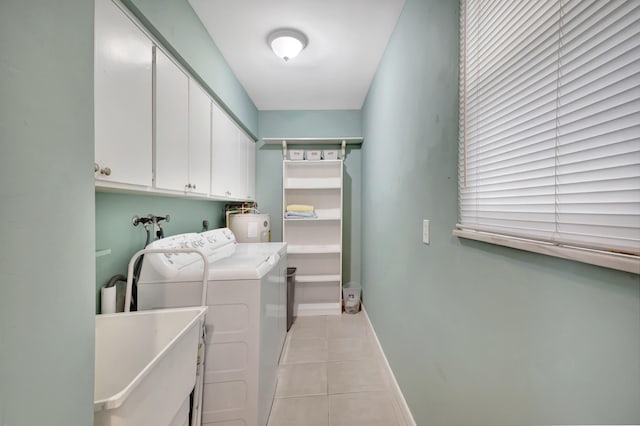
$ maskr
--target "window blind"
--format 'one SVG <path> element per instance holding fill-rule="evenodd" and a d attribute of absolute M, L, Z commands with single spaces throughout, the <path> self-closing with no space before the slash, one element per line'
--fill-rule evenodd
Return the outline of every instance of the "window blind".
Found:
<path fill-rule="evenodd" d="M 635 255 L 640 254 L 640 0 L 461 0 L 459 216 L 458 228 L 486 232 L 562 245 Z"/>

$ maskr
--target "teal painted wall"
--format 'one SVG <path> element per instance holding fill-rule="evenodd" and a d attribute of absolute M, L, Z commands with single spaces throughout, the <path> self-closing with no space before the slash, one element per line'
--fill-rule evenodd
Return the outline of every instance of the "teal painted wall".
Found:
<path fill-rule="evenodd" d="M 360 110 L 315 110 L 311 111 L 259 111 L 259 138 L 278 137 L 362 137 L 362 115 Z M 345 161 L 343 204 L 344 209 L 343 230 L 343 281 L 361 281 L 360 269 L 361 211 L 362 163 L 361 148 L 357 145 L 349 145 Z M 256 153 L 256 192 L 260 210 L 271 215 L 271 235 L 273 241 L 282 241 L 282 149 L 280 145 L 265 145 L 259 140 Z M 335 145 L 330 146 L 313 146 L 318 149 L 336 149 Z"/>
<path fill-rule="evenodd" d="M 27 2 L 20 0 L 3 0 L 0 6 L 0 236 L 0 425 L 13 426 L 25 425 L 86 426 L 93 423 L 94 308 L 93 285 L 94 270 L 93 127 L 93 1 L 69 0 L 57 2 Z"/>
<path fill-rule="evenodd" d="M 96 258 L 96 301 L 98 311 L 100 307 L 100 289 L 113 275 L 120 274 L 127 275 L 128 264 L 133 254 L 145 247 L 146 233 L 141 225 L 134 227 L 131 219 L 136 215 L 142 217 L 152 214 L 158 216 L 170 215 L 170 221 L 161 223 L 166 236 L 189 232 L 202 232 L 202 220 L 209 220 L 209 229 L 224 226 L 224 203 L 211 201 L 190 200 L 178 198 L 142 195 L 122 194 L 107 192 L 96 192 L 95 197 L 96 249 L 111 249 L 111 254 Z M 120 284 L 118 289 L 121 297 L 124 284 Z"/>
<path fill-rule="evenodd" d="M 249 133 L 255 137 L 257 133 L 258 112 L 253 102 L 233 73 L 224 58 L 190 5 L 187 0 L 123 0 L 123 2 L 150 31 L 200 82 L 245 129 Z"/>
<path fill-rule="evenodd" d="M 364 144 L 362 150 L 363 212 L 362 241 L 363 294 L 365 306 L 418 425 L 615 424 L 640 423 L 640 280 L 638 276 L 574 262 L 458 238 L 451 235 L 457 216 L 457 202 L 458 2 L 446 0 L 408 0 L 389 43 L 363 108 Z M 421 244 L 422 219 L 431 219 L 431 245 Z"/>

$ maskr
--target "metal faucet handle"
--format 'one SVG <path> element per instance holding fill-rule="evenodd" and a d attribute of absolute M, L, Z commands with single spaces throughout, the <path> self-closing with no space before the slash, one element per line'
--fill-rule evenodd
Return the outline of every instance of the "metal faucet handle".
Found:
<path fill-rule="evenodd" d="M 156 222 L 159 222 L 163 220 L 167 222 L 170 222 L 170 215 L 168 214 L 163 217 L 157 216 L 154 217 Z"/>
<path fill-rule="evenodd" d="M 159 222 L 164 220 L 164 221 L 168 222 L 170 221 L 170 217 L 167 213 L 167 215 L 163 217 L 159 216 L 156 216 L 152 214 L 148 214 L 147 216 L 142 218 L 138 216 L 137 215 L 132 218 L 132 222 L 134 226 L 139 226 L 137 225 L 141 224 L 145 225 L 149 223 L 153 223 L 158 224 Z"/>

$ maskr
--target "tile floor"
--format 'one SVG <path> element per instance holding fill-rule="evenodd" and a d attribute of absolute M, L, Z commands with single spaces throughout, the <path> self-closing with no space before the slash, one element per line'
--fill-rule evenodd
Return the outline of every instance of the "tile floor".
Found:
<path fill-rule="evenodd" d="M 365 315 L 361 312 L 355 315 L 298 317 L 287 336 L 280 363 L 276 393 L 269 420 L 268 426 L 402 426 L 400 412 L 392 393 L 392 379 L 387 375 L 382 355 L 378 349 Z"/>

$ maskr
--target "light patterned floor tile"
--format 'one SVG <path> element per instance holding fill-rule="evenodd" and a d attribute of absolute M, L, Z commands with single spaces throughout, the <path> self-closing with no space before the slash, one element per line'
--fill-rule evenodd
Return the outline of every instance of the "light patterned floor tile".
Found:
<path fill-rule="evenodd" d="M 320 395 L 327 395 L 327 363 L 309 364 L 298 364 L 284 365 L 279 368 L 276 392 L 276 398 L 305 396 Z"/>
<path fill-rule="evenodd" d="M 295 338 L 327 338 L 327 321 L 325 316 L 320 316 L 318 317 L 297 317 L 290 331 L 291 336 Z"/>
<path fill-rule="evenodd" d="M 348 338 L 367 337 L 369 336 L 367 323 L 361 313 L 352 315 L 345 314 L 340 316 L 330 317 L 327 318 L 327 334 L 328 338 Z"/>
<path fill-rule="evenodd" d="M 390 390 L 392 381 L 385 370 L 383 356 L 378 349 L 374 336 L 363 313 L 351 315 L 308 317 L 299 317 L 288 334 L 281 358 L 276 394 L 268 426 L 407 426 L 399 420 L 401 411 Z"/>
<path fill-rule="evenodd" d="M 290 398 L 275 399 L 273 405 L 269 419 L 268 426 L 328 426 L 328 396 L 312 396 L 314 397 Z"/>
<path fill-rule="evenodd" d="M 287 343 L 286 352 L 281 363 L 282 364 L 313 363 L 326 362 L 328 358 L 328 354 L 327 339 L 317 338 L 290 338 Z"/>
<path fill-rule="evenodd" d="M 373 358 L 363 360 L 331 362 L 328 363 L 328 393 L 331 394 L 387 390 L 388 386 L 388 382 L 385 374 L 378 360 Z"/>
<path fill-rule="evenodd" d="M 377 349 L 366 335 L 362 337 L 352 338 L 333 338 L 328 340 L 328 361 L 336 361 L 357 360 L 376 357 Z"/>

